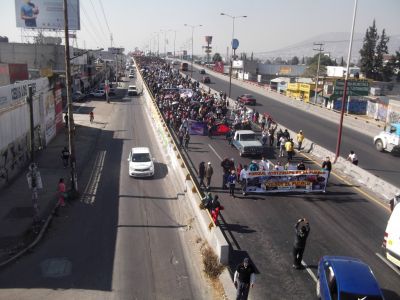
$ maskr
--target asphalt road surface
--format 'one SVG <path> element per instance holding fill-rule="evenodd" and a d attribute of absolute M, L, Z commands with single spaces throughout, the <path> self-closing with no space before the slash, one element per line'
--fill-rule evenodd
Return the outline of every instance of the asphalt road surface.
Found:
<path fill-rule="evenodd" d="M 235 99 L 242 94 L 249 93 L 254 95 L 258 104 L 254 107 L 259 113 L 267 112 L 272 115 L 275 120 L 284 126 L 295 131 L 302 129 L 306 137 L 321 146 L 335 153 L 338 128 L 338 124 L 333 123 L 314 115 L 274 100 L 266 96 L 242 87 L 232 82 L 231 94 L 231 98 Z M 347 157 L 351 150 L 355 151 L 359 158 L 359 166 L 368 171 L 400 188 L 400 157 L 389 153 L 382 153 L 377 151 L 374 147 L 372 138 L 344 126 L 343 131 L 341 149 L 341 156 Z M 211 79 L 211 84 L 206 84 L 217 91 L 229 91 L 229 82 L 213 76 L 211 72 L 207 74 Z M 203 76 L 198 70 L 194 69 L 193 76 L 196 80 L 201 80 Z M 190 75 L 190 70 L 186 74 Z"/>
<path fill-rule="evenodd" d="M 386 225 L 389 215 L 388 211 L 357 192 L 353 187 L 349 186 L 332 176 L 326 194 L 299 194 L 295 195 L 285 194 L 255 195 L 241 196 L 239 189 L 235 198 L 230 197 L 227 190 L 222 190 L 222 169 L 220 165 L 221 159 L 227 157 L 243 164 L 248 164 L 252 159 L 239 157 L 237 150 L 229 146 L 223 137 L 210 138 L 201 136 L 192 136 L 188 153 L 192 166 L 197 169 L 200 161 L 211 162 L 214 167 L 214 175 L 212 179 L 212 193 L 218 194 L 224 207 L 220 221 L 220 225 L 232 247 L 230 266 L 231 274 L 239 261 L 245 256 L 249 256 L 258 270 L 257 283 L 251 293 L 253 299 L 315 299 L 315 282 L 310 273 L 316 276 L 318 260 L 324 255 L 344 255 L 359 258 L 371 266 L 382 288 L 387 299 L 399 299 L 400 292 L 399 275 L 387 266 L 376 254 L 381 252 L 381 246 Z M 305 217 L 310 221 L 311 229 L 303 260 L 309 266 L 308 270 L 293 270 L 291 253 L 294 237 L 294 225 L 300 217 Z M 269 159 L 276 162 L 275 150 L 271 150 L 268 155 Z M 305 162 L 312 168 L 319 168 L 310 161 Z M 299 156 L 294 160 L 300 160 Z"/>
<path fill-rule="evenodd" d="M 176 186 L 175 174 L 167 165 L 160 148 L 156 141 L 140 96 L 121 99 L 114 99 L 106 111 L 96 111 L 96 101 L 85 102 L 86 108 L 95 108 L 95 122 L 104 122 L 105 128 L 101 133 L 80 179 L 81 189 L 88 188 L 80 201 L 75 202 L 60 210 L 59 216 L 55 218 L 43 241 L 35 248 L 34 252 L 23 257 L 18 261 L 0 270 L 0 299 L 209 299 L 213 298 L 210 288 L 203 278 L 198 252 L 191 245 L 194 239 L 192 230 L 186 231 L 186 223 L 189 218 L 187 205 L 181 195 L 182 188 Z M 128 176 L 127 159 L 130 149 L 135 146 L 149 146 L 156 160 L 156 173 L 154 179 L 133 179 Z M 126 89 L 118 92 L 124 97 Z M 79 144 L 77 150 L 79 156 Z"/>

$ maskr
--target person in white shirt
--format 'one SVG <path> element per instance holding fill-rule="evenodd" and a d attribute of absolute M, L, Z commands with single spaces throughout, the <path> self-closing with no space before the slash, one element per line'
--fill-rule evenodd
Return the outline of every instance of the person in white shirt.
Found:
<path fill-rule="evenodd" d="M 347 160 L 354 164 L 354 165 L 358 165 L 358 158 L 354 151 L 352 150 L 351 150 L 349 155 L 348 156 Z"/>
<path fill-rule="evenodd" d="M 246 192 L 247 182 L 247 177 L 248 167 L 246 164 L 241 171 L 239 177 L 240 183 L 241 181 L 242 188 L 242 192 L 244 196 Z"/>
<path fill-rule="evenodd" d="M 260 170 L 267 171 L 269 171 L 271 166 L 271 164 L 269 160 L 266 160 L 263 156 L 262 159 L 259 163 Z"/>

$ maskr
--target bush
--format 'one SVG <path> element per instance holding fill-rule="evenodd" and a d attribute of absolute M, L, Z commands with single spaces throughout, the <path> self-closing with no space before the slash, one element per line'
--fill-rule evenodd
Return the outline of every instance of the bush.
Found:
<path fill-rule="evenodd" d="M 207 244 L 204 243 L 201 248 L 201 252 L 203 259 L 203 264 L 204 268 L 203 270 L 208 277 L 212 279 L 217 279 L 219 276 L 223 271 L 225 267 L 221 264 L 219 262 L 218 256 L 214 253 L 213 249 Z"/>

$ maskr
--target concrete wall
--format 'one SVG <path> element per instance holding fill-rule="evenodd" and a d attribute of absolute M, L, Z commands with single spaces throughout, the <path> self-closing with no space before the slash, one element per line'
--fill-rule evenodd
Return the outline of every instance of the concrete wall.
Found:
<path fill-rule="evenodd" d="M 28 69 L 39 69 L 47 67 L 51 68 L 54 70 L 64 70 L 64 53 L 65 53 L 63 45 L 30 44 L 16 43 L 0 43 L 0 62 L 7 63 L 24 63 L 28 64 Z"/>

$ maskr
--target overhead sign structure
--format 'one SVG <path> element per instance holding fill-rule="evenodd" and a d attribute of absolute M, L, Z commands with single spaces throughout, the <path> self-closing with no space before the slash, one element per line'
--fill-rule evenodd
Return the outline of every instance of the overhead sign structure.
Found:
<path fill-rule="evenodd" d="M 291 192 L 321 192 L 325 190 L 328 176 L 327 171 L 313 170 L 302 171 L 294 170 L 284 170 L 280 171 L 261 171 L 249 172 L 247 175 L 245 193 L 268 193 Z"/>
<path fill-rule="evenodd" d="M 42 29 L 64 30 L 64 15 L 63 0 L 20 0 L 15 0 L 16 26 L 21 28 Z M 68 0 L 68 22 L 69 30 L 80 30 L 80 15 L 79 0 Z"/>
<path fill-rule="evenodd" d="M 232 42 L 232 49 L 235 50 L 239 47 L 239 40 L 237 39 L 233 39 Z"/>

